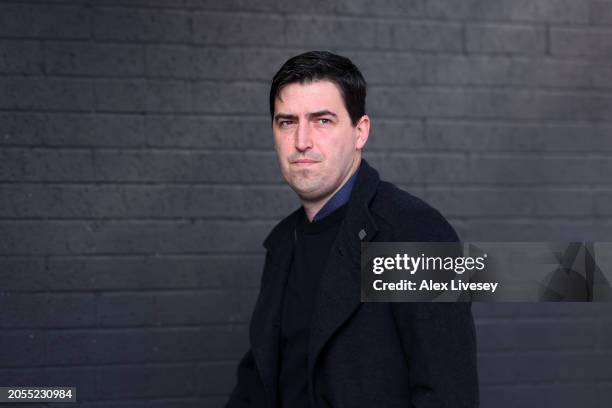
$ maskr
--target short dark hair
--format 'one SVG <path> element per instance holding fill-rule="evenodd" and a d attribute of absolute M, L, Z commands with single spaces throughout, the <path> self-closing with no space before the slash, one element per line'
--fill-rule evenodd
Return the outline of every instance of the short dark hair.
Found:
<path fill-rule="evenodd" d="M 275 101 L 284 86 L 294 83 L 302 83 L 324 80 L 330 80 L 338 86 L 353 125 L 354 127 L 360 118 L 365 114 L 366 82 L 360 71 L 348 58 L 325 51 L 309 51 L 293 57 L 286 61 L 273 78 L 271 85 L 269 100 L 271 118 L 274 119 L 274 111 Z"/>

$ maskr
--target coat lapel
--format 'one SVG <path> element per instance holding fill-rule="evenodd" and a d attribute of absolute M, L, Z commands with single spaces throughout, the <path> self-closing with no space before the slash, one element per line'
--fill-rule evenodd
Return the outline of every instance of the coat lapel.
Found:
<path fill-rule="evenodd" d="M 362 159 L 358 176 L 349 200 L 346 216 L 341 226 L 333 247 L 330 253 L 326 267 L 322 274 L 315 300 L 309 343 L 309 357 L 308 366 L 310 382 L 312 385 L 315 365 L 318 357 L 325 344 L 339 327 L 344 323 L 361 304 L 360 265 L 361 251 L 360 242 L 372 240 L 378 231 L 375 223 L 368 209 L 369 203 L 375 194 L 379 181 L 378 173 Z"/>

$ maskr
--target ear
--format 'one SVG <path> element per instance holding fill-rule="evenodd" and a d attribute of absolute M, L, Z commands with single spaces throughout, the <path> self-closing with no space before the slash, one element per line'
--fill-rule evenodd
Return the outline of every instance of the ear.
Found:
<path fill-rule="evenodd" d="M 368 115 L 363 115 L 359 120 L 355 126 L 356 132 L 356 149 L 361 150 L 365 145 L 367 141 L 369 136 L 370 124 L 370 119 Z"/>

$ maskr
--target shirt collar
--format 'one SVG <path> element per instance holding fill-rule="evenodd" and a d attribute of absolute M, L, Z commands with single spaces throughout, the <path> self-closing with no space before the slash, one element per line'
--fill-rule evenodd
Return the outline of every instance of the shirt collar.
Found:
<path fill-rule="evenodd" d="M 313 218 L 312 222 L 316 222 L 321 220 L 330 214 L 335 210 L 343 205 L 348 202 L 351 192 L 359 171 L 359 167 L 352 176 L 347 181 L 326 203 L 317 213 Z"/>

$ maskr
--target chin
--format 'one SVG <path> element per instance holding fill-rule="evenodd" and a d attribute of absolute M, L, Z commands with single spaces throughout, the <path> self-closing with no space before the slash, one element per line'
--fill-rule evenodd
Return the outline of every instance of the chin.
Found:
<path fill-rule="evenodd" d="M 313 202 L 318 201 L 325 198 L 331 191 L 319 185 L 317 188 L 310 186 L 310 188 L 293 188 L 297 195 L 303 200 Z"/>
<path fill-rule="evenodd" d="M 305 198 L 309 198 L 315 197 L 319 195 L 320 188 L 317 187 L 310 184 L 298 183 L 291 183 L 290 185 L 293 190 L 300 196 Z"/>

